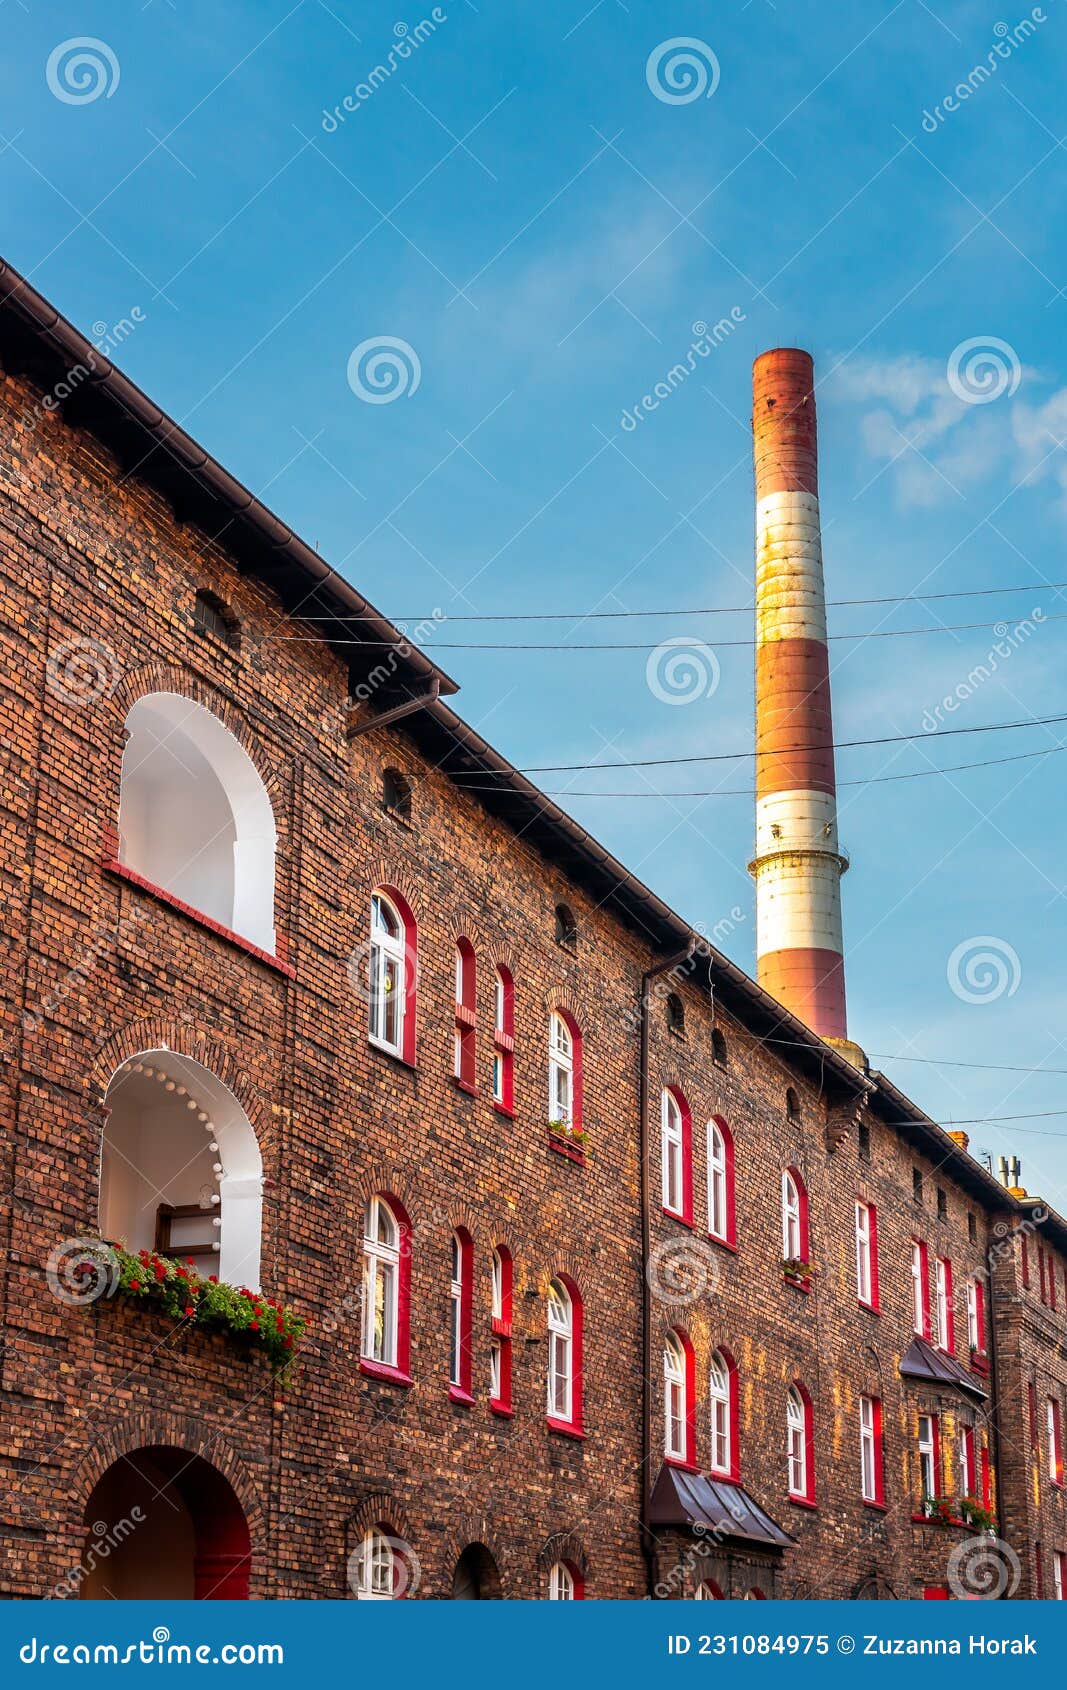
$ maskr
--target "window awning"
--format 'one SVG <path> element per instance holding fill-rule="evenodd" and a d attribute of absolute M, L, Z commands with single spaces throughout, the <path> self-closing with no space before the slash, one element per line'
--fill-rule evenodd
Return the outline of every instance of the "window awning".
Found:
<path fill-rule="evenodd" d="M 988 1394 L 975 1377 L 959 1364 L 954 1357 L 936 1349 L 925 1339 L 916 1334 L 900 1363 L 899 1372 L 902 1377 L 940 1386 L 949 1386 L 960 1390 L 979 1400 L 985 1400 Z"/>
<path fill-rule="evenodd" d="M 665 1464 L 658 1475 L 651 1497 L 649 1522 L 652 1527 L 676 1527 L 712 1534 L 723 1540 L 739 1540 L 780 1551 L 797 1541 L 770 1517 L 740 1484 L 718 1481 Z"/>

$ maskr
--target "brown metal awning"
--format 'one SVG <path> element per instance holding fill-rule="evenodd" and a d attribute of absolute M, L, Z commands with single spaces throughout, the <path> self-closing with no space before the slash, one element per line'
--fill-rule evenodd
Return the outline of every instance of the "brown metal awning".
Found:
<path fill-rule="evenodd" d="M 928 1341 L 916 1335 L 900 1363 L 899 1372 L 902 1377 L 940 1386 L 948 1386 L 961 1390 L 979 1400 L 985 1400 L 988 1394 L 973 1375 L 964 1368 L 951 1356 L 934 1348 Z"/>
<path fill-rule="evenodd" d="M 780 1551 L 797 1541 L 770 1517 L 741 1485 L 715 1480 L 665 1464 L 658 1475 L 651 1497 L 649 1522 L 652 1527 L 674 1527 L 714 1534 L 722 1540 L 737 1540 Z"/>

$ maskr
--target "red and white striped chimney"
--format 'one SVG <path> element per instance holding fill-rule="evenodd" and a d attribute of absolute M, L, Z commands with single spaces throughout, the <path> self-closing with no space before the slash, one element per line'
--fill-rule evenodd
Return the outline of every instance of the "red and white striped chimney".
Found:
<path fill-rule="evenodd" d="M 818 491 L 816 415 L 811 355 L 799 349 L 774 349 L 755 360 L 753 425 L 756 499 L 756 855 L 750 867 L 756 882 L 758 982 L 822 1037 L 842 1045 L 852 1059 L 862 1064 L 862 1053 L 847 1040 L 840 879 L 848 865 L 838 842 L 833 738 Z"/>

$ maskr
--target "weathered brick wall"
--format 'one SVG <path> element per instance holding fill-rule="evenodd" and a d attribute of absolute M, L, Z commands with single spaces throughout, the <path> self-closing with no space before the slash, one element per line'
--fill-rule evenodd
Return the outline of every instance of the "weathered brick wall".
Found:
<path fill-rule="evenodd" d="M 573 1558 L 592 1597 L 642 1596 L 648 1587 L 640 1540 L 642 1351 L 637 1004 L 648 948 L 421 757 L 399 729 L 344 740 L 345 669 L 327 648 L 278 640 L 279 601 L 84 435 L 47 416 L 27 429 L 28 390 L 6 378 L 0 410 L 0 747 L 7 764 L 0 819 L 9 946 L 3 957 L 4 1334 L 0 1444 L 0 1590 L 39 1595 L 75 1564 L 91 1485 L 121 1451 L 163 1442 L 205 1454 L 229 1477 L 254 1528 L 253 1595 L 344 1595 L 347 1557 L 367 1525 L 381 1521 L 415 1546 L 425 1595 L 446 1595 L 463 1545 L 485 1541 L 509 1596 L 541 1595 L 552 1559 Z M 651 1009 L 648 1146 L 653 1245 L 684 1230 L 659 1212 L 659 1095 L 668 1082 L 686 1092 L 694 1119 L 695 1238 L 715 1282 L 684 1307 L 652 1300 L 653 1473 L 662 1447 L 662 1339 L 670 1323 L 684 1325 L 696 1349 L 699 1461 L 707 1461 L 706 1369 L 711 1349 L 726 1344 L 740 1363 L 742 1480 L 799 1542 L 773 1577 L 781 1594 L 846 1595 L 869 1583 L 903 1597 L 944 1581 L 949 1535 L 914 1523 L 916 1393 L 896 1372 L 911 1336 L 910 1237 L 917 1230 L 955 1263 L 958 1355 L 966 1361 L 962 1285 L 983 1255 L 986 1219 L 968 1239 L 968 1197 L 926 1163 L 927 1207 L 911 1204 L 911 1153 L 896 1133 L 870 1118 L 871 1160 L 860 1159 L 855 1129 L 830 1151 L 821 1097 L 721 1009 L 729 1064 L 712 1061 L 710 1003 L 687 985 L 687 1038 L 669 1035 L 661 999 Z M 116 1302 L 69 1309 L 47 1293 L 42 1265 L 55 1242 L 94 1233 L 104 1092 L 120 1061 L 160 1043 L 201 1060 L 231 1087 L 258 1132 L 266 1174 L 263 1285 L 310 1316 L 308 1349 L 292 1392 L 281 1395 L 261 1358 Z M 279 830 L 277 920 L 295 982 L 100 868 L 106 828 L 116 820 L 125 715 L 138 696 L 161 689 L 208 704 L 242 741 L 270 790 Z M 360 1375 L 358 1309 L 364 1200 L 384 1188 L 403 1200 L 413 1226 L 411 1389 Z M 419 1049 L 414 1069 L 371 1047 L 349 962 L 366 940 L 369 893 L 383 882 L 403 891 L 419 925 Z M 545 1293 L 559 1271 L 580 1285 L 585 1305 L 585 1441 L 550 1434 L 545 1427 Z M 583 1168 L 548 1148 L 548 1015 L 564 1005 L 583 1028 L 588 1162 Z M 459 1224 L 474 1237 L 474 1406 L 452 1403 L 447 1390 L 449 1239 Z M 494 1417 L 487 1406 L 491 1249 L 504 1242 L 514 1255 L 513 1419 Z M 728 1120 L 737 1146 L 738 1252 L 708 1244 L 703 1132 L 712 1112 Z M 802 1168 L 810 1194 L 815 1287 L 807 1296 L 781 1281 L 780 1174 L 787 1162 Z M 786 1500 L 784 1397 L 799 1377 L 815 1400 L 817 1508 L 799 1509 Z M 478 958 L 478 1092 L 471 1097 L 452 1080 L 455 938 L 471 940 Z M 500 960 L 516 975 L 515 1119 L 502 1117 L 489 1100 L 493 967 Z M 101 641 L 117 664 L 103 696 L 85 703 L 48 684 L 47 662 L 72 639 Z M 866 1390 L 885 1401 L 887 1511 L 877 1515 L 859 1502 L 858 1395 Z M 882 1315 L 856 1306 L 852 1203 L 863 1193 L 879 1205 Z M 240 655 L 193 631 L 196 589 L 215 590 L 242 622 Z M 410 826 L 381 808 L 383 766 L 399 765 L 415 782 Z M 575 952 L 555 943 L 553 908 L 565 896 L 579 922 Z M 749 1563 L 734 1557 L 718 1581 L 740 1590 Z M 786 1084 L 799 1092 L 800 1119 L 787 1118 Z M 948 1217 L 936 1219 L 936 1184 L 946 1186 Z"/>

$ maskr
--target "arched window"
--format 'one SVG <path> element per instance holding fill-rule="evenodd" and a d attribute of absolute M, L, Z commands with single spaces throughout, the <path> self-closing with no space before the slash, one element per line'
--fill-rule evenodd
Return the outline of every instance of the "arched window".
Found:
<path fill-rule="evenodd" d="M 582 1436 L 582 1334 L 583 1312 L 581 1299 L 574 1282 L 558 1276 L 550 1284 L 547 1303 L 548 1363 L 547 1419 L 551 1429 L 574 1436 Z"/>
<path fill-rule="evenodd" d="M 476 956 L 470 941 L 462 937 L 456 941 L 456 988 L 454 1074 L 460 1087 L 472 1093 L 476 1090 L 477 1065 L 476 1052 Z"/>
<path fill-rule="evenodd" d="M 723 1593 L 720 1587 L 713 1580 L 703 1580 L 698 1584 L 694 1593 L 694 1600 L 724 1600 Z"/>
<path fill-rule="evenodd" d="M 797 1381 L 788 1391 L 786 1403 L 787 1457 L 789 1495 L 792 1501 L 814 1503 L 814 1443 L 813 1410 L 810 1396 L 801 1382 Z"/>
<path fill-rule="evenodd" d="M 361 1370 L 409 1384 L 410 1251 L 405 1246 L 410 1230 L 406 1217 L 395 1199 L 376 1194 L 367 1201 L 364 1214 L 364 1256 Z"/>
<path fill-rule="evenodd" d="M 692 1140 L 691 1113 L 683 1094 L 674 1087 L 665 1087 L 661 1097 L 661 1142 L 662 1206 L 666 1212 L 688 1224 L 692 1224 Z"/>
<path fill-rule="evenodd" d="M 167 1050 L 149 1049 L 121 1064 L 112 1078 L 106 1094 L 107 1115 L 102 1135 L 98 1222 L 103 1236 L 134 1251 L 143 1249 L 184 1260 L 191 1256 L 200 1273 L 240 1287 L 259 1288 L 263 1177 L 261 1154 L 253 1127 L 236 1097 L 211 1071 L 192 1059 Z"/>
<path fill-rule="evenodd" d="M 720 1349 L 712 1355 L 709 1366 L 710 1452 L 709 1471 L 716 1477 L 738 1480 L 740 1472 L 738 1381 L 736 1365 L 728 1352 Z"/>
<path fill-rule="evenodd" d="M 578 932 L 576 920 L 570 907 L 564 902 L 555 907 L 555 935 L 557 944 L 572 949 L 577 945 Z"/>
<path fill-rule="evenodd" d="M 451 1236 L 450 1323 L 449 1378 L 450 1395 L 453 1400 L 469 1403 L 473 1401 L 472 1388 L 473 1243 L 465 1228 L 459 1228 Z"/>
<path fill-rule="evenodd" d="M 786 1093 L 786 1106 L 787 1118 L 793 1122 L 798 1122 L 800 1118 L 800 1106 L 798 1096 L 794 1088 L 788 1087 Z"/>
<path fill-rule="evenodd" d="M 240 647 L 240 624 L 232 609 L 216 594 L 204 588 L 196 593 L 194 608 L 194 629 L 200 635 L 206 634 L 237 651 Z"/>
<path fill-rule="evenodd" d="M 666 1459 L 674 1464 L 696 1468 L 696 1435 L 694 1407 L 694 1356 L 692 1346 L 684 1332 L 672 1331 L 667 1336 L 664 1346 L 664 1449 Z"/>
<path fill-rule="evenodd" d="M 722 1068 L 726 1068 L 728 1064 L 727 1041 L 719 1028 L 713 1028 L 711 1037 L 713 1061 Z"/>
<path fill-rule="evenodd" d="M 762 1600 L 766 1599 L 765 1594 L 760 1587 L 754 1586 L 745 1592 L 742 1599 L 747 1600 Z"/>
<path fill-rule="evenodd" d="M 409 1563 L 410 1551 L 406 1544 L 380 1527 L 373 1527 L 366 1531 L 349 1561 L 349 1584 L 358 1600 L 403 1600 L 412 1586 L 413 1570 Z"/>
<path fill-rule="evenodd" d="M 667 995 L 666 1004 L 668 1032 L 680 1037 L 685 1035 L 685 1013 L 684 1002 L 678 993 L 672 992 Z"/>
<path fill-rule="evenodd" d="M 492 1072 L 492 1094 L 494 1107 L 505 1114 L 512 1114 L 514 1106 L 514 980 L 510 970 L 502 964 L 498 964 L 496 971 L 494 1001 L 494 1046 Z"/>
<path fill-rule="evenodd" d="M 409 907 L 392 889 L 379 888 L 371 897 L 371 929 L 368 962 L 369 1036 L 374 1044 L 413 1065 L 415 1057 L 415 999 L 417 976 L 417 929 Z"/>
<path fill-rule="evenodd" d="M 496 1414 L 511 1415 L 513 1265 L 510 1252 L 504 1244 L 494 1248 L 492 1264 L 492 1313 L 490 1355 L 490 1408 Z"/>
<path fill-rule="evenodd" d="M 781 1188 L 783 1261 L 788 1276 L 806 1287 L 811 1281 L 807 1270 L 810 1265 L 807 1191 L 802 1176 L 796 1168 L 785 1168 L 782 1174 Z"/>
<path fill-rule="evenodd" d="M 557 1561 L 550 1570 L 549 1581 L 549 1600 L 570 1600 L 581 1599 L 584 1594 L 583 1582 L 577 1568 L 567 1561 Z"/>
<path fill-rule="evenodd" d="M 385 811 L 405 821 L 411 820 L 412 786 L 410 780 L 400 771 L 393 767 L 386 767 L 382 773 L 382 806 Z"/>
<path fill-rule="evenodd" d="M 126 719 L 128 739 L 121 764 L 118 853 L 109 866 L 147 883 L 149 889 L 182 905 L 273 956 L 277 947 L 274 925 L 276 829 L 270 799 L 256 767 L 236 738 L 211 711 L 185 697 L 163 693 L 143 696 L 132 707 Z"/>
<path fill-rule="evenodd" d="M 572 1017 L 563 1010 L 555 1010 L 550 1019 L 549 1062 L 549 1121 L 570 1127 L 575 1134 L 582 1131 L 582 1044 L 580 1031 Z"/>
<path fill-rule="evenodd" d="M 714 1117 L 707 1123 L 708 1231 L 713 1239 L 732 1248 L 736 1247 L 736 1224 L 734 1147 L 732 1135 L 726 1122 L 720 1117 Z"/>

